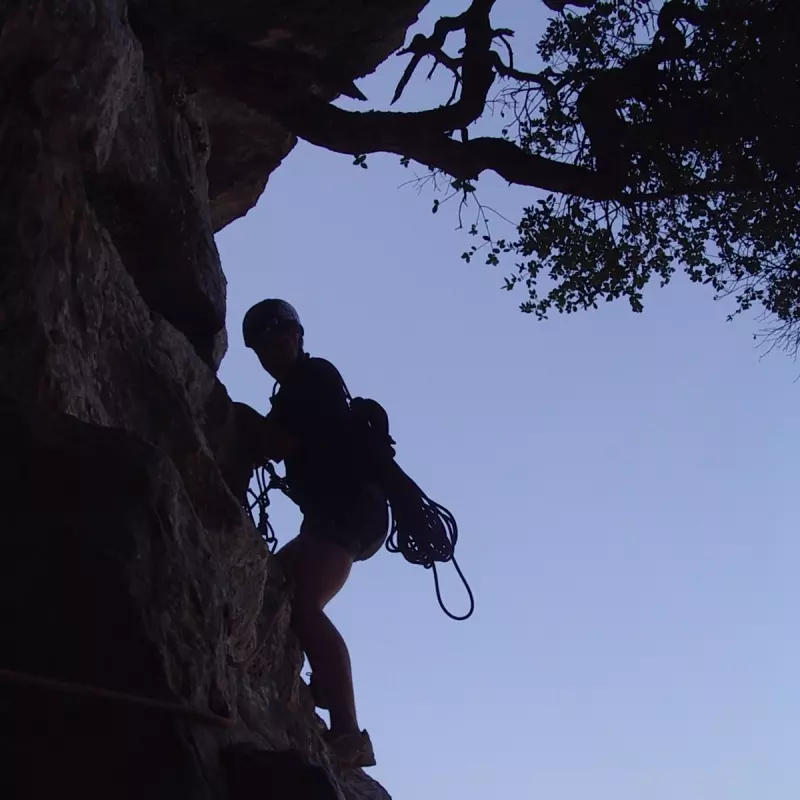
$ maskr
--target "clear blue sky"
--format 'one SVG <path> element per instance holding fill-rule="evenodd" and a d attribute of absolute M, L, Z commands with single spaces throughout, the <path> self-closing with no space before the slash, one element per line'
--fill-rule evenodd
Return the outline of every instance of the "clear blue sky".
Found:
<path fill-rule="evenodd" d="M 241 343 L 240 321 L 248 305 L 266 296 L 285 297 L 301 310 L 309 351 L 337 363 L 354 393 L 376 397 L 389 409 L 401 465 L 435 498 L 454 511 L 462 527 L 458 554 L 477 595 L 477 612 L 466 624 L 449 621 L 437 608 L 430 573 L 384 551 L 356 570 L 330 612 L 351 647 L 361 723 L 371 731 L 379 763 L 371 772 L 399 800 L 420 800 L 536 797 L 542 800 L 787 800 L 800 796 L 800 648 L 798 644 L 798 470 L 800 366 L 778 354 L 762 359 L 752 340 L 754 321 L 725 324 L 726 307 L 702 289 L 680 281 L 666 290 L 649 292 L 645 314 L 633 315 L 624 303 L 541 323 L 516 311 L 524 296 L 500 290 L 505 270 L 459 260 L 468 243 L 447 208 L 431 216 L 431 197 L 397 187 L 410 176 L 393 157 L 370 157 L 368 171 L 351 166 L 352 159 L 300 144 L 273 176 L 257 208 L 217 236 L 229 285 L 230 350 L 220 373 L 232 396 L 266 413 L 272 382 Z M 541 28 L 540 3 L 500 2 L 495 21 L 518 28 L 521 47 Z M 485 199 L 511 216 L 535 194 L 483 179 Z M 395 59 L 361 85 L 376 106 L 387 103 L 403 61 Z M 279 498 L 271 514 L 282 542 L 295 534 L 300 518 L 289 502 Z M 441 85 L 415 81 L 407 108 L 437 101 Z M 461 9 L 457 3 L 437 2 L 423 20 Z M 446 581 L 452 606 L 465 602 L 455 581 Z"/>

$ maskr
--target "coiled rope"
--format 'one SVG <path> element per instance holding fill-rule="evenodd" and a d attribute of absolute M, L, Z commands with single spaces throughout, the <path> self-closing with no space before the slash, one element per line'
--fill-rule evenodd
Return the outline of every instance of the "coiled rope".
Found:
<path fill-rule="evenodd" d="M 391 518 L 390 533 L 386 542 L 386 549 L 392 553 L 401 553 L 408 562 L 432 570 L 437 599 L 441 609 L 451 620 L 462 621 L 467 619 L 474 613 L 475 605 L 473 592 L 455 557 L 455 548 L 458 538 L 458 526 L 454 516 L 447 508 L 429 498 L 422 489 L 393 461 L 388 471 L 386 484 L 390 502 Z M 452 562 L 468 596 L 469 608 L 465 614 L 457 615 L 448 610 L 443 601 L 436 563 Z"/>
<path fill-rule="evenodd" d="M 388 498 L 391 515 L 391 525 L 385 548 L 392 553 L 401 553 L 407 561 L 433 571 L 437 599 L 441 609 L 451 620 L 462 621 L 467 619 L 474 613 L 475 605 L 473 592 L 456 559 L 454 552 L 458 537 L 458 527 L 454 515 L 446 508 L 433 500 L 400 468 L 395 459 L 395 441 L 390 434 L 388 413 L 376 400 L 359 397 L 353 398 L 343 381 L 342 387 L 351 411 L 358 420 L 357 427 L 361 432 L 360 448 L 369 455 L 371 468 L 378 475 Z M 465 614 L 457 615 L 448 610 L 443 601 L 436 564 L 452 562 L 467 592 L 470 606 Z"/>

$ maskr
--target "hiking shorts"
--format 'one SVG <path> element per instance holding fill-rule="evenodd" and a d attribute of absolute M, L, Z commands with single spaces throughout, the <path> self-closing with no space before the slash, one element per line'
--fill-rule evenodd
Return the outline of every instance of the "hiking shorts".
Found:
<path fill-rule="evenodd" d="M 364 561 L 376 554 L 383 544 L 388 534 L 389 512 L 386 496 L 380 488 L 374 485 L 368 485 L 345 507 L 338 509 L 322 508 L 305 510 L 301 533 L 327 540 L 345 548 L 351 555 L 354 561 Z"/>

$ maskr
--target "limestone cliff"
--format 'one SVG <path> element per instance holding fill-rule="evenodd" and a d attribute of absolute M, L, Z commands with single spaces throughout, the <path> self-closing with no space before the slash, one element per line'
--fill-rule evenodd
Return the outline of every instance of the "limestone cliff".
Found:
<path fill-rule="evenodd" d="M 301 656 L 288 629 L 288 599 L 279 573 L 235 496 L 246 482 L 237 453 L 237 411 L 215 374 L 225 350 L 225 284 L 213 232 L 253 207 L 271 172 L 295 143 L 290 132 L 175 67 L 170 55 L 184 28 L 200 25 L 257 46 L 324 59 L 349 81 L 370 71 L 398 45 L 424 2 L 248 0 L 0 0 L 0 487 L 0 602 L 3 642 L 0 652 L 0 795 L 9 798 L 44 798 L 66 791 L 87 798 L 381 798 L 387 794 L 362 772 L 337 774 L 320 743 L 318 721 L 299 674 Z M 73 692 L 74 686 L 95 687 L 95 696 Z M 137 705 L 114 693 L 151 699 Z M 335 97 L 335 86 L 316 89 Z"/>

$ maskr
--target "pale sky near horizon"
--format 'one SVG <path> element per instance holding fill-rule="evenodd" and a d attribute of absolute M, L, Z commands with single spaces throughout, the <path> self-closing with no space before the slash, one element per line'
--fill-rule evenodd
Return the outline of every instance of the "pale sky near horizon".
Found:
<path fill-rule="evenodd" d="M 395 157 L 371 156 L 367 171 L 352 166 L 352 159 L 300 144 L 273 175 L 257 207 L 217 235 L 228 283 L 230 347 L 220 373 L 232 397 L 267 412 L 272 382 L 240 340 L 244 310 L 264 296 L 285 297 L 297 306 L 305 324 L 308 350 L 337 364 L 354 394 L 373 396 L 388 409 L 402 467 L 460 520 L 459 559 L 476 593 L 477 611 L 469 622 L 453 623 L 438 610 L 430 573 L 384 551 L 360 566 L 330 610 L 351 648 L 361 723 L 373 736 L 379 764 L 369 772 L 398 800 L 420 800 L 536 797 L 542 800 L 790 800 L 800 796 L 800 655 L 795 618 L 800 597 L 797 525 L 800 365 L 777 353 L 764 358 L 753 342 L 754 320 L 725 321 L 727 306 L 682 280 L 647 293 L 645 313 L 635 316 L 623 302 L 541 323 L 517 311 L 525 296 L 500 289 L 510 264 L 495 269 L 458 258 L 472 241 L 456 230 L 452 210 L 430 214 L 431 195 L 398 186 L 410 177 Z M 530 43 L 543 26 L 542 4 L 508 0 L 497 5 L 496 22 L 518 28 L 518 47 Z M 404 62 L 396 58 L 360 84 L 375 106 L 386 106 Z M 485 199 L 511 217 L 537 194 L 485 180 Z M 300 517 L 281 497 L 271 513 L 281 542 L 295 535 Z M 409 107 L 437 102 L 439 85 L 418 80 L 409 88 Z M 436 15 L 462 10 L 456 2 L 432 2 L 420 26 L 427 31 Z M 459 610 L 465 600 L 450 568 L 444 569 L 448 603 Z"/>

